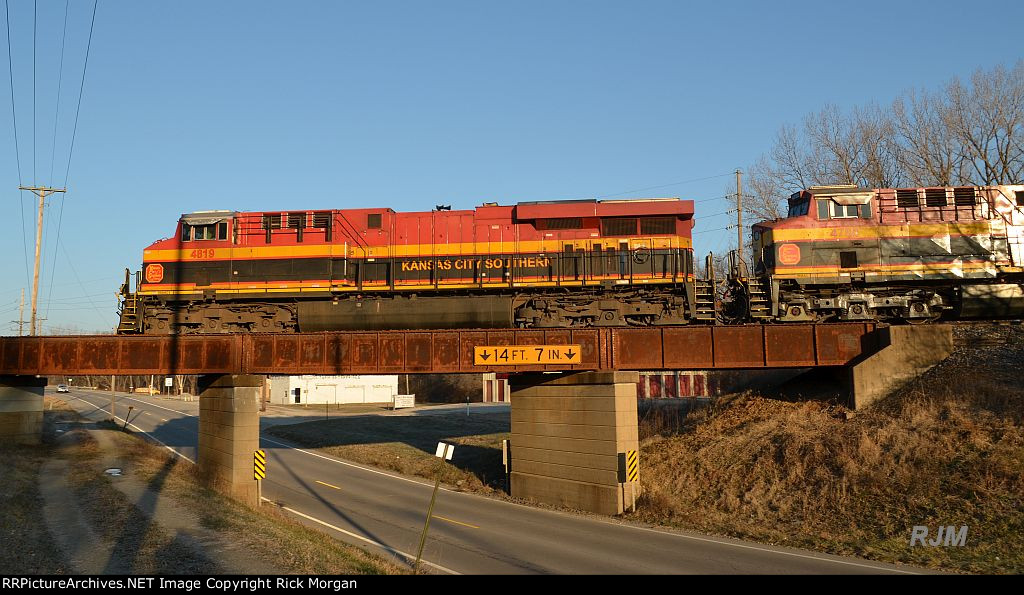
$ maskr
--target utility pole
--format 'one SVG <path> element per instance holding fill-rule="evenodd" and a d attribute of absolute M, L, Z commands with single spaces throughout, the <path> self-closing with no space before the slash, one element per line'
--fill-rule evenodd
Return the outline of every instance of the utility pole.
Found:
<path fill-rule="evenodd" d="M 742 173 L 740 169 L 735 169 L 736 178 L 737 224 L 737 239 L 738 241 L 736 253 L 737 271 L 737 276 L 744 276 L 743 234 L 742 211 Z"/>
<path fill-rule="evenodd" d="M 27 190 L 32 192 L 39 197 L 35 251 L 35 257 L 34 272 L 31 304 L 30 327 L 30 335 L 35 336 L 39 330 L 36 327 L 37 313 L 38 283 L 39 279 L 41 246 L 43 225 L 43 215 L 46 196 L 55 193 L 64 193 L 67 189 L 58 189 L 47 187 L 31 187 L 19 186 L 19 190 Z"/>
<path fill-rule="evenodd" d="M 24 314 L 24 304 L 25 300 L 24 289 L 23 287 L 21 291 L 21 296 L 19 308 L 19 319 L 18 323 L 19 327 L 19 336 L 23 336 Z"/>

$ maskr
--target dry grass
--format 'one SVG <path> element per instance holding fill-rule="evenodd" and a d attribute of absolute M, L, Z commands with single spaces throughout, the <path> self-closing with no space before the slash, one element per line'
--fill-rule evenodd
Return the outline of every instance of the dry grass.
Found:
<path fill-rule="evenodd" d="M 151 482 L 159 476 L 162 488 L 169 491 L 181 504 L 188 505 L 200 515 L 202 524 L 254 556 L 268 561 L 285 572 L 301 574 L 401 574 L 406 572 L 396 565 L 357 547 L 340 542 L 321 532 L 302 525 L 273 506 L 265 504 L 258 509 L 250 508 L 201 485 L 196 467 L 182 462 L 162 449 L 140 439 L 127 435 L 120 435 L 119 446 L 132 462 L 134 471 L 145 481 Z"/>
<path fill-rule="evenodd" d="M 63 422 L 76 422 L 79 416 L 59 399 L 44 399 L 44 443 L 40 446 L 0 446 L 0 510 L 0 545 L 5 553 L 0 558 L 0 575 L 64 574 L 75 572 L 43 523 L 43 499 L 38 488 L 38 474 L 44 461 L 57 456 L 71 460 L 69 483 L 82 510 L 96 534 L 114 547 L 114 555 L 127 562 L 133 574 L 209 574 L 216 571 L 216 551 L 205 557 L 184 545 L 136 509 L 121 492 L 113 486 L 97 464 L 100 451 L 97 443 L 82 429 L 69 428 L 58 449 L 53 443 Z M 256 511 L 203 487 L 197 482 L 193 465 L 184 464 L 166 452 L 131 434 L 111 433 L 121 455 L 126 457 L 133 472 L 150 485 L 169 492 L 181 504 L 191 506 L 201 517 L 203 524 L 251 555 L 257 568 L 260 559 L 270 561 L 275 569 L 298 574 L 396 574 L 405 572 L 396 565 L 295 522 L 270 505 Z M 99 424 L 114 429 L 113 424 Z"/>
<path fill-rule="evenodd" d="M 0 445 L 0 546 L 4 553 L 0 558 L 0 575 L 52 574 L 65 574 L 73 571 L 42 521 L 43 501 L 38 485 L 38 476 L 40 468 L 47 459 L 54 454 L 53 440 L 57 423 L 74 419 L 76 415 L 62 400 L 45 397 L 43 443 L 37 446 Z"/>
<path fill-rule="evenodd" d="M 845 408 L 816 402 L 794 403 L 769 400 L 751 394 L 733 395 L 687 417 L 673 437 L 658 427 L 644 430 L 642 478 L 646 493 L 637 516 L 645 520 L 709 532 L 967 572 L 1024 572 L 1024 425 L 1024 394 L 1011 368 L 1001 367 L 985 372 L 994 359 L 984 353 L 962 353 L 874 407 L 847 420 Z M 909 547 L 910 532 L 914 525 L 969 527 L 966 547 Z"/>
<path fill-rule="evenodd" d="M 281 437 L 307 448 L 317 448 L 340 458 L 420 477 L 435 479 L 439 463 L 434 456 L 437 442 L 442 441 L 456 445 L 451 463 L 442 466 L 442 482 L 462 490 L 490 494 L 504 488 L 505 478 L 501 458 L 501 441 L 509 437 L 509 413 L 474 413 L 468 416 L 458 412 L 449 415 L 344 417 L 335 419 L 271 427 L 266 433 Z"/>
<path fill-rule="evenodd" d="M 97 445 L 83 430 L 75 430 L 83 433 L 82 441 L 67 456 L 77 461 L 69 475 L 69 482 L 82 509 L 98 537 L 113 545 L 112 559 L 123 560 L 131 572 L 137 574 L 209 574 L 218 572 L 217 565 L 208 558 L 193 552 L 140 512 L 91 462 L 101 454 Z"/>

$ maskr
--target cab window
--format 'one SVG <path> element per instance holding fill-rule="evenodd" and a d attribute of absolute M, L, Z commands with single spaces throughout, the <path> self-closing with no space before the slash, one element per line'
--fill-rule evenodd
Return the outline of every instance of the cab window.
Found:
<path fill-rule="evenodd" d="M 190 225 L 186 223 L 182 223 L 182 241 L 213 240 L 227 240 L 227 221 L 203 225 Z"/>
<path fill-rule="evenodd" d="M 870 218 L 871 215 L 870 204 L 850 205 L 842 205 L 830 199 L 817 200 L 817 214 L 819 220 L 850 218 Z"/>
<path fill-rule="evenodd" d="M 787 217 L 794 217 L 807 215 L 809 211 L 810 199 L 808 198 L 793 202 L 793 201 L 790 202 Z"/>

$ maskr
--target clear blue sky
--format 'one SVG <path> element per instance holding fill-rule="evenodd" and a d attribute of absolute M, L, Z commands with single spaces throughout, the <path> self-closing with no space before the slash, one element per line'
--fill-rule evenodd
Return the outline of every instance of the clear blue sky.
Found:
<path fill-rule="evenodd" d="M 1013 64 L 1022 54 L 1014 26 L 1024 20 L 1021 2 L 682 2 L 515 1 L 147 2 L 100 0 L 62 218 L 59 250 L 54 243 L 61 199 L 48 206 L 40 313 L 45 325 L 95 331 L 116 325 L 114 292 L 125 267 L 139 269 L 143 246 L 170 234 L 180 213 L 211 209 L 257 210 L 386 206 L 399 210 L 428 210 L 440 202 L 467 209 L 486 201 L 512 202 L 605 196 L 711 198 L 730 192 L 734 168 L 746 168 L 771 146 L 777 128 L 831 102 L 844 108 L 873 101 L 885 104 L 909 87 L 935 88 L 954 76 L 969 76 L 974 69 Z M 65 2 L 38 0 L 35 101 L 33 105 L 33 1 L 9 0 L 21 178 L 16 157 L 6 54 L 0 61 L 0 190 L 6 222 L 0 244 L 0 332 L 11 334 L 22 286 L 29 294 L 34 232 L 34 200 L 16 189 L 20 183 L 63 185 L 92 7 L 91 0 L 70 0 L 55 151 L 53 139 Z M 697 232 L 727 226 L 729 215 L 699 216 L 728 210 L 725 198 L 698 203 Z M 697 234 L 697 253 L 729 248 L 734 230 Z M 719 175 L 723 177 L 643 191 L 639 189 Z"/>

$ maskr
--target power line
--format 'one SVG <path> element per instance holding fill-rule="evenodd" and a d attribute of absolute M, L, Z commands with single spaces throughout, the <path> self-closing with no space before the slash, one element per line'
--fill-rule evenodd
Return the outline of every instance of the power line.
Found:
<path fill-rule="evenodd" d="M 77 302 L 94 297 L 99 297 L 111 295 L 111 291 L 105 291 L 97 293 L 78 295 L 73 295 L 65 297 L 59 297 L 52 300 L 57 306 L 67 302 Z M 15 300 L 10 303 L 17 303 L 18 300 Z"/>
<path fill-rule="evenodd" d="M 67 185 L 77 129 L 87 70 L 88 61 L 91 48 L 91 41 L 93 36 L 98 0 L 94 0 L 94 5 L 91 19 L 90 28 L 83 68 L 78 99 L 76 108 L 75 117 L 64 182 L 64 189 Z M 62 195 L 55 240 L 54 257 L 51 270 L 51 282 L 48 295 L 47 312 L 49 311 L 49 297 L 52 296 L 53 280 L 56 268 L 56 259 L 57 247 L 60 246 L 62 222 L 65 197 Z M 58 88 L 58 114 L 59 116 L 60 87 L 60 82 Z M 57 121 L 55 117 L 54 138 L 54 147 L 55 145 Z M 66 2 L 65 25 L 65 34 L 66 36 L 67 7 Z M 61 73 L 62 78 L 63 50 L 63 41 L 62 44 Z M 53 164 L 51 159 L 51 177 Z"/>
<path fill-rule="evenodd" d="M 732 195 L 722 195 L 701 199 L 697 199 L 693 201 L 696 203 L 700 203 L 713 201 L 720 200 L 724 198 L 728 198 Z"/>
<path fill-rule="evenodd" d="M 60 105 L 62 84 L 63 62 L 66 40 L 69 0 L 66 0 L 62 39 L 55 114 L 53 133 L 53 137 L 51 147 L 51 165 L 48 179 L 52 182 L 55 157 L 57 132 L 59 121 Z M 48 315 L 53 289 L 53 281 L 56 269 L 57 253 L 57 245 L 55 241 L 53 256 L 51 263 L 51 281 L 48 288 L 47 307 L 47 315 Z M 55 237 L 59 240 L 61 227 L 64 204 L 64 195 L 62 194 L 61 199 L 61 203 L 57 229 Z"/>
<path fill-rule="evenodd" d="M 685 180 L 666 184 L 635 189 L 617 193 L 598 196 L 597 198 L 605 198 L 649 190 L 662 188 L 679 185 L 695 182 L 713 179 L 730 175 L 732 175 L 732 172 L 729 173 Z"/>
<path fill-rule="evenodd" d="M 84 284 L 82 283 L 72 262 L 63 243 L 58 240 L 58 244 L 68 260 L 68 263 L 75 278 L 84 294 L 85 292 Z M 98 309 L 89 296 L 85 296 L 88 300 L 94 311 L 96 311 L 101 317 L 105 317 L 111 315 L 111 313 L 104 314 L 101 310 Z"/>
<path fill-rule="evenodd" d="M 9 73 L 11 93 L 12 117 L 14 124 L 14 137 L 16 148 L 16 158 L 18 170 L 19 184 L 23 181 L 22 176 L 20 162 L 20 154 L 17 134 L 18 130 L 16 116 L 16 105 L 14 91 L 12 54 L 10 38 L 9 13 L 9 0 L 5 0 L 6 29 L 7 33 L 7 41 L 9 64 Z"/>
<path fill-rule="evenodd" d="M 5 18 L 7 37 L 7 42 L 9 69 L 9 75 L 11 94 L 12 117 L 15 146 L 15 150 L 18 173 L 19 187 L 23 181 L 20 161 L 20 145 L 18 141 L 18 129 L 16 115 L 16 106 L 13 76 L 13 65 L 10 35 L 9 0 L 5 0 Z M 21 213 L 21 223 L 23 235 L 23 255 L 26 278 L 26 286 L 29 282 L 29 270 L 27 258 L 27 232 L 25 226 L 24 197 L 23 193 L 19 195 L 19 205 Z"/>
<path fill-rule="evenodd" d="M 33 141 L 32 145 L 33 153 L 33 186 L 36 186 L 38 182 L 36 175 L 36 107 L 37 103 L 36 98 L 36 79 L 37 69 L 36 50 L 37 14 L 38 0 L 34 0 L 33 27 L 33 121 Z"/>
<path fill-rule="evenodd" d="M 698 214 L 698 218 L 704 218 L 722 215 L 728 214 L 735 213 L 735 209 L 728 209 L 728 210 L 715 213 L 705 214 Z"/>
<path fill-rule="evenodd" d="M 728 226 L 706 230 L 702 230 L 693 232 L 694 234 L 707 233 L 717 231 L 721 231 L 730 229 L 735 226 L 730 225 Z"/>
<path fill-rule="evenodd" d="M 98 0 L 94 0 L 90 29 L 84 63 L 79 95 L 77 104 L 72 136 L 69 151 L 66 174 L 63 186 L 66 188 L 67 184 L 76 136 L 80 110 L 83 94 L 89 56 L 91 48 L 91 41 L 93 36 Z"/>
<path fill-rule="evenodd" d="M 88 279 L 83 282 L 87 285 L 90 284 L 103 283 L 109 285 L 111 281 L 123 280 L 123 275 L 119 276 L 108 276 Z M 22 291 L 21 288 L 14 287 L 6 290 L 0 289 L 0 295 Z M 70 282 L 55 284 L 55 287 L 66 287 L 70 285 L 77 285 L 77 282 Z"/>
<path fill-rule="evenodd" d="M 54 123 L 54 130 L 51 148 L 51 164 L 49 176 L 49 180 L 52 184 L 55 155 L 57 132 L 59 120 L 61 92 L 62 86 L 63 61 L 65 49 L 69 4 L 69 0 L 66 0 L 63 31 L 61 46 L 59 71 L 57 92 L 56 107 Z M 54 256 L 56 258 L 56 250 Z"/>

